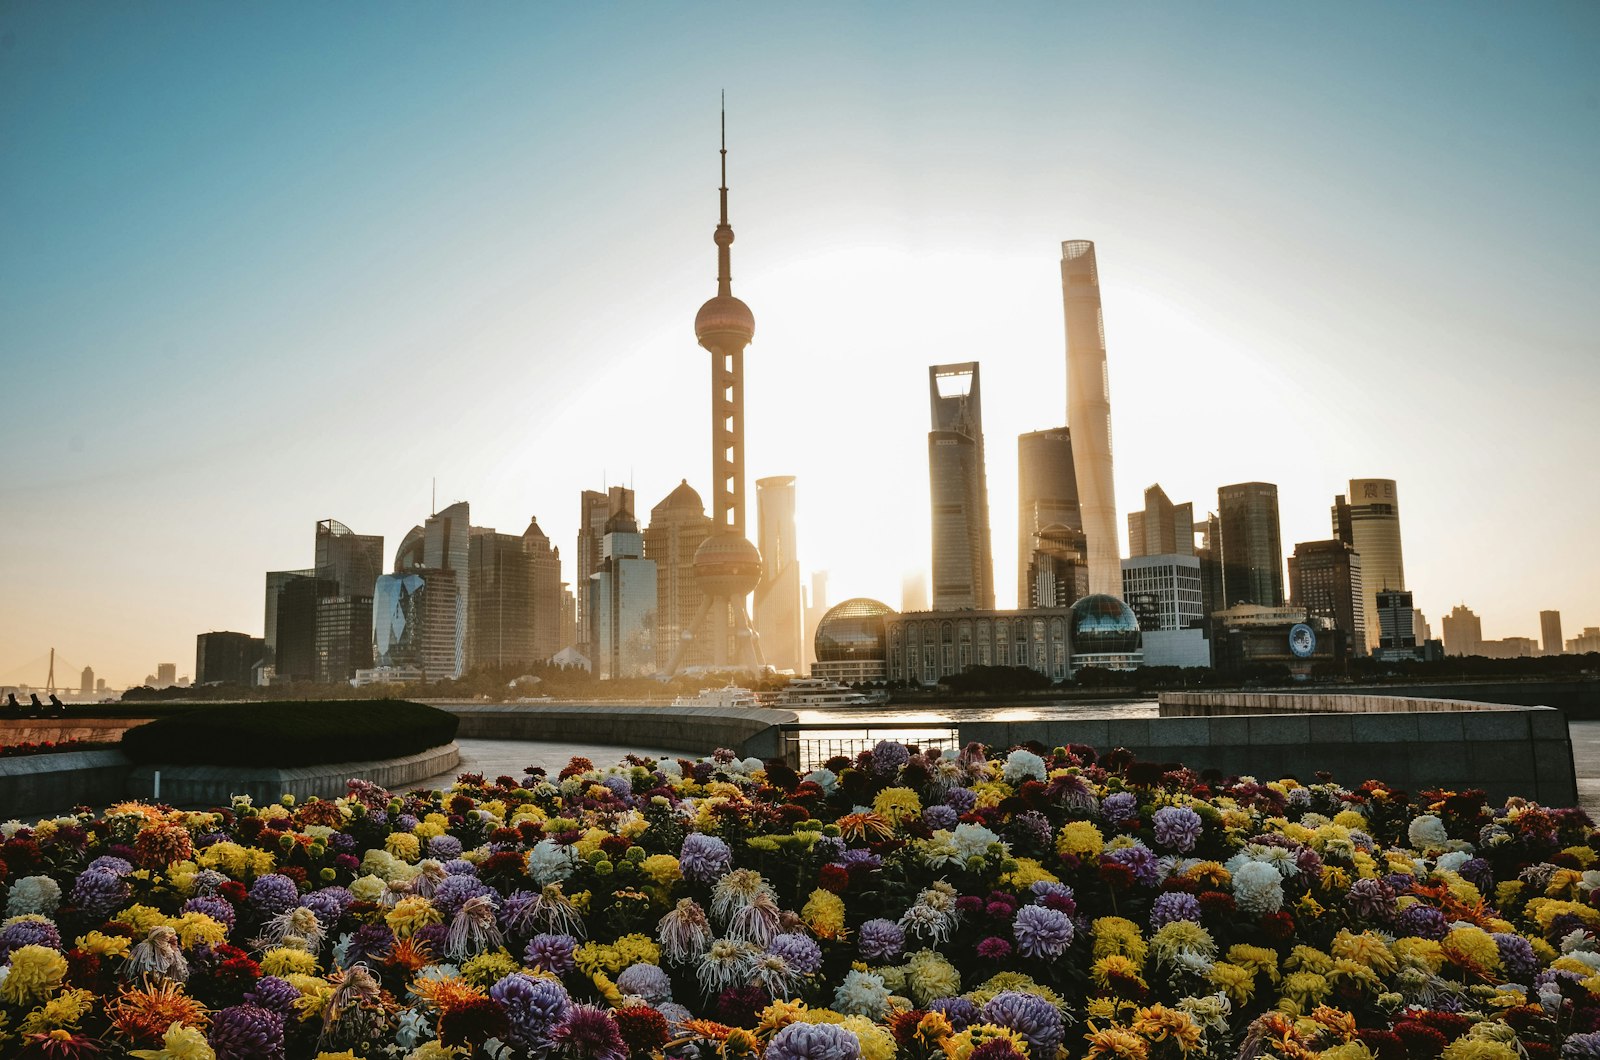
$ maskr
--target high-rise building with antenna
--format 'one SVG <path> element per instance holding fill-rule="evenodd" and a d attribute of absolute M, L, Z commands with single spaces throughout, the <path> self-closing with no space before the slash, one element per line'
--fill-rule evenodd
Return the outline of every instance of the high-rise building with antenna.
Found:
<path fill-rule="evenodd" d="M 1083 531 L 1087 540 L 1090 594 L 1122 595 L 1119 534 L 1114 492 L 1108 379 L 1103 318 L 1094 243 L 1087 240 L 1071 240 L 1062 243 L 1061 269 L 1067 352 L 1067 410 Z"/>
<path fill-rule="evenodd" d="M 761 579 L 760 551 L 745 537 L 744 406 L 743 353 L 753 336 L 754 318 L 747 304 L 731 294 L 731 245 L 735 238 L 728 216 L 725 110 L 722 119 L 720 219 L 713 238 L 718 248 L 717 294 L 700 308 L 695 319 L 695 338 L 712 355 L 711 399 L 713 506 L 711 535 L 697 550 L 694 563 L 695 579 L 705 599 L 692 627 L 694 639 L 710 639 L 712 667 L 758 671 L 764 667 L 760 647 L 751 625 L 747 601 Z M 675 652 L 671 672 L 682 670 L 690 642 L 684 641 Z"/>
<path fill-rule="evenodd" d="M 980 375 L 977 361 L 929 366 L 929 376 L 932 429 L 928 436 L 932 529 L 932 605 L 935 610 L 994 609 L 993 573 L 982 424 Z"/>

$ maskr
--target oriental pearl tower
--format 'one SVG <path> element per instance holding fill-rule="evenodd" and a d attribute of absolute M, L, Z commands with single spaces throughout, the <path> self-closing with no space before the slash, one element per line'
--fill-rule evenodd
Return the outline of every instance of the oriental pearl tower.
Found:
<path fill-rule="evenodd" d="M 701 307 L 695 318 L 696 340 L 711 354 L 713 533 L 697 550 L 693 562 L 694 581 L 705 599 L 670 662 L 669 673 L 680 674 L 688 648 L 695 638 L 710 638 L 712 666 L 758 672 L 765 667 L 746 603 L 760 580 L 762 560 L 759 551 L 745 536 L 744 408 L 743 353 L 753 336 L 754 320 L 748 305 L 731 293 L 731 245 L 735 237 L 728 218 L 725 110 L 722 117 L 720 219 L 713 236 L 718 249 L 718 293 Z"/>

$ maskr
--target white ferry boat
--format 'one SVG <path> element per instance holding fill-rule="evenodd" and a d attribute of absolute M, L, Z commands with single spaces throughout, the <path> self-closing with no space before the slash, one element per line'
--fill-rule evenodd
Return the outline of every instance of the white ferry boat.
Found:
<path fill-rule="evenodd" d="M 749 689 L 733 685 L 722 687 L 702 689 L 696 696 L 678 696 L 673 703 L 674 707 L 683 707 L 754 708 L 760 705 L 756 692 Z"/>
<path fill-rule="evenodd" d="M 803 678 L 791 682 L 780 691 L 772 701 L 774 706 L 781 707 L 852 706 L 878 705 L 888 702 L 888 695 L 884 692 L 863 693 L 841 683 L 821 678 Z"/>

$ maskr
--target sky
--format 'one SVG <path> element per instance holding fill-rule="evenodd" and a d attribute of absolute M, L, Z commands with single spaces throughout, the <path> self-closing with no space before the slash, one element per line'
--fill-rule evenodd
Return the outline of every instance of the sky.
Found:
<path fill-rule="evenodd" d="M 1014 602 L 1017 434 L 1065 422 L 1065 363 L 1058 259 L 1063 239 L 1096 241 L 1107 339 L 1119 522 L 1151 483 L 1205 511 L 1227 482 L 1277 482 L 1284 544 L 1329 537 L 1329 506 L 1351 477 L 1397 479 L 1409 587 L 1432 622 L 1462 601 L 1483 616 L 1484 636 L 1537 635 L 1539 609 L 1560 609 L 1568 638 L 1600 621 L 1599 496 L 1600 298 L 1600 7 L 1592 3 L 862 5 L 0 3 L 0 683 L 43 683 L 48 649 L 122 687 L 169 661 L 191 674 L 197 632 L 262 629 L 264 571 L 310 566 L 316 521 L 331 517 L 395 545 L 436 504 L 470 501 L 474 524 L 519 533 L 536 516 L 573 570 L 580 489 L 632 483 L 642 514 L 685 477 L 709 499 L 709 356 L 694 343 L 692 315 L 714 293 L 718 95 L 726 90 L 734 286 L 757 320 L 745 366 L 749 478 L 797 475 L 801 564 L 830 571 L 830 600 L 865 594 L 898 606 L 903 575 L 928 566 L 927 366 L 980 361 L 998 603 Z"/>

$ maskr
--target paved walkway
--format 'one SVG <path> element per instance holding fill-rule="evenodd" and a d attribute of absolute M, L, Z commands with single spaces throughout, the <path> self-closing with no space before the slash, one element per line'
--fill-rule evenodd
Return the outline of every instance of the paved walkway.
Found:
<path fill-rule="evenodd" d="M 461 738 L 456 741 L 461 753 L 461 761 L 458 769 L 428 779 L 412 786 L 448 788 L 459 773 L 479 773 L 491 780 L 500 775 L 509 775 L 520 779 L 527 767 L 541 766 L 553 777 L 575 756 L 587 757 L 597 766 L 616 764 L 628 753 L 659 757 L 699 757 L 674 751 L 565 742 L 541 742 Z"/>
<path fill-rule="evenodd" d="M 1600 720 L 1569 720 L 1569 730 L 1572 741 L 1580 807 L 1600 823 Z"/>

